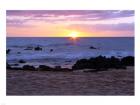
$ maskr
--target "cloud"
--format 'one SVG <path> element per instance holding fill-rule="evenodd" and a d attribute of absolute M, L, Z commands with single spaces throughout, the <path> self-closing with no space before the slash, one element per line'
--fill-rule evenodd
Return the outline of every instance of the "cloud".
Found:
<path fill-rule="evenodd" d="M 134 24 L 132 23 L 123 23 L 119 24 L 98 24 L 93 26 L 97 29 L 95 30 L 109 30 L 120 31 L 133 30 L 134 30 Z"/>
<path fill-rule="evenodd" d="M 86 24 L 77 24 L 69 25 L 67 28 L 71 30 L 77 30 L 81 32 L 88 32 L 89 34 L 89 31 L 92 35 L 92 33 L 96 33 L 99 32 L 97 33 L 102 32 L 103 33 L 108 32 L 112 32 L 112 34 L 115 32 L 121 32 L 120 35 L 122 32 L 122 36 L 125 32 L 127 35 L 127 31 L 129 35 L 131 33 L 133 36 L 134 34 L 134 24 L 132 23 L 123 23 L 121 24 L 96 24 L 94 25 L 90 24 L 84 25 Z"/>
<path fill-rule="evenodd" d="M 132 10 L 7 10 L 6 14 L 7 14 L 6 18 L 7 22 L 7 28 L 13 29 L 13 27 L 18 29 L 19 28 L 23 28 L 27 30 L 33 29 L 31 30 L 37 29 L 42 30 L 43 33 L 46 29 L 46 27 L 49 28 L 58 26 L 61 30 L 66 29 L 79 30 L 85 32 L 98 32 L 98 33 L 102 31 L 102 33 L 105 32 L 111 33 L 111 31 L 113 35 L 114 31 L 116 34 L 117 32 L 120 34 L 134 34 L 134 11 Z M 57 28 L 54 29 L 57 31 Z"/>
<path fill-rule="evenodd" d="M 7 10 L 7 20 L 13 20 L 11 19 L 16 20 L 31 21 L 35 20 L 33 21 L 42 21 L 49 22 L 56 21 L 54 22 L 61 21 L 65 21 L 69 20 L 74 21 L 91 21 L 104 20 L 117 18 L 130 17 L 134 16 L 134 11 L 132 10 L 126 10 L 122 11 L 116 10 Z"/>

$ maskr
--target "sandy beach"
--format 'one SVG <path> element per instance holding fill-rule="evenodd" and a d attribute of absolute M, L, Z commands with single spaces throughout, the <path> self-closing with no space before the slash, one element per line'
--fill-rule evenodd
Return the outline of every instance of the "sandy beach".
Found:
<path fill-rule="evenodd" d="M 7 70 L 7 95 L 134 95 L 134 67 L 127 67 L 127 69 L 126 70 L 120 69 L 116 70 L 114 69 L 106 71 L 96 72 L 82 72 L 80 71 L 76 72 L 60 72 L 44 71 L 40 71 L 12 70 Z"/>

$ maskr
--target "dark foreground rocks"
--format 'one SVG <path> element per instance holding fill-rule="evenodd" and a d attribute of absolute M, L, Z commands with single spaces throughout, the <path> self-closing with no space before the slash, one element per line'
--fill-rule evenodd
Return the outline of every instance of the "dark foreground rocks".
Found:
<path fill-rule="evenodd" d="M 44 65 L 40 65 L 37 67 L 35 67 L 31 65 L 25 65 L 22 67 L 12 67 L 13 65 L 11 67 L 11 65 L 7 63 L 6 68 L 9 70 L 19 70 L 32 71 L 47 71 L 60 72 L 69 72 L 74 70 L 67 68 L 61 68 L 61 66 L 56 66 L 54 67 L 55 68 L 51 67 Z M 15 66 L 15 65 L 14 64 L 14 66 Z"/>
<path fill-rule="evenodd" d="M 23 70 L 36 70 L 34 66 L 26 65 L 24 65 L 23 68 Z"/>
<path fill-rule="evenodd" d="M 72 69 L 66 68 L 61 68 L 61 66 L 50 67 L 46 65 L 39 65 L 39 67 L 35 68 L 34 66 L 30 65 L 24 65 L 24 66 L 20 68 L 10 67 L 12 66 L 7 63 L 7 69 L 12 69 L 16 70 L 14 69 L 26 70 L 41 71 L 60 71 L 65 72 L 81 70 L 84 72 L 92 72 L 105 71 L 109 69 L 126 69 L 127 66 L 134 66 L 134 57 L 130 56 L 125 57 L 120 59 L 113 56 L 109 58 L 107 58 L 104 56 L 98 56 L 98 57 L 87 59 L 81 59 L 76 62 L 72 67 Z M 20 60 L 19 63 L 25 63 L 25 61 L 24 60 Z M 82 70 L 85 69 L 87 70 Z"/>
<path fill-rule="evenodd" d="M 52 68 L 48 66 L 44 65 L 39 65 L 38 70 L 43 71 L 48 70 L 52 70 Z"/>
<path fill-rule="evenodd" d="M 109 58 L 107 58 L 104 56 L 98 56 L 98 57 L 87 59 L 81 59 L 76 62 L 72 67 L 72 69 L 76 70 L 81 69 L 94 69 L 90 71 L 102 71 L 107 70 L 111 68 L 120 69 L 126 69 L 126 66 L 134 66 L 134 57 L 130 56 L 125 57 L 121 59 L 117 58 L 116 58 L 113 56 Z"/>
<path fill-rule="evenodd" d="M 72 71 L 72 69 L 66 68 L 61 68 L 61 66 L 55 66 L 54 68 L 44 65 L 40 65 L 37 69 L 37 70 L 42 71 L 49 71 L 62 72 L 67 72 Z"/>
<path fill-rule="evenodd" d="M 130 56 L 128 56 L 121 59 L 121 61 L 122 65 L 129 66 L 134 66 L 134 57 Z"/>

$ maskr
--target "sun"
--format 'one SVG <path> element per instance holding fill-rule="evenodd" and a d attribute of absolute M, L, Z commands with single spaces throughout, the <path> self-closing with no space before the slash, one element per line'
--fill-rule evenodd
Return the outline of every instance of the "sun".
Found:
<path fill-rule="evenodd" d="M 69 36 L 70 37 L 73 39 L 76 39 L 78 37 L 79 33 L 75 31 L 74 31 L 70 33 Z"/>

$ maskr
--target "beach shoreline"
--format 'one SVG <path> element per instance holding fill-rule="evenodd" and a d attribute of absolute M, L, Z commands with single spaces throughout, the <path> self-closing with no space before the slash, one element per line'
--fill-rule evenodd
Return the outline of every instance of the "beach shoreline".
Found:
<path fill-rule="evenodd" d="M 7 68 L 7 95 L 34 95 L 125 95 L 125 96 L 129 95 L 133 96 L 134 94 L 134 67 L 130 66 L 132 67 L 127 67 L 127 69 L 110 69 L 106 71 L 92 72 L 82 72 L 82 70 L 74 70 L 71 72 L 65 72 L 59 71 L 61 72 L 49 71 L 39 71 L 19 70 L 8 70 Z"/>

